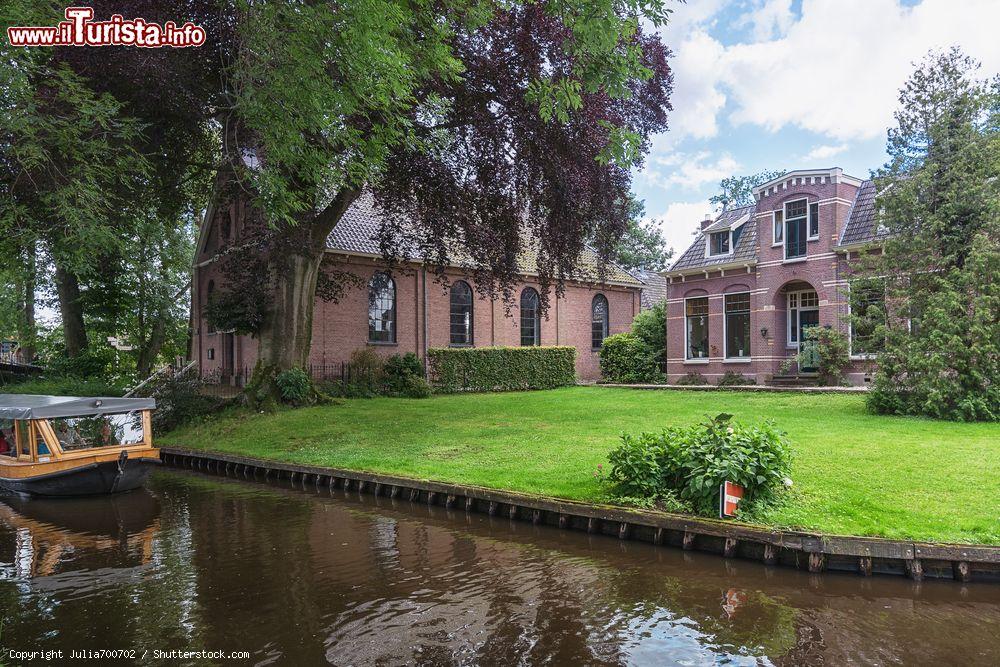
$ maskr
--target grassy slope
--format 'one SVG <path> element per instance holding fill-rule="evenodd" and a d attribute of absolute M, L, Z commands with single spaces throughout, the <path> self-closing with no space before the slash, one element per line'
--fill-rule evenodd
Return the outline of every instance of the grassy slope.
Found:
<path fill-rule="evenodd" d="M 160 443 L 321 465 L 389 473 L 584 500 L 601 499 L 602 490 L 592 477 L 596 466 L 617 443 L 619 434 L 700 420 L 706 414 L 730 412 L 743 422 L 771 418 L 788 432 L 795 449 L 792 499 L 770 517 L 775 525 L 840 533 L 931 540 L 1000 544 L 1000 425 L 960 424 L 919 419 L 867 415 L 863 397 L 856 395 L 645 391 L 594 387 L 576 387 L 542 392 L 440 396 L 425 400 L 397 399 L 349 400 L 343 405 L 221 419 L 176 431 L 160 439 Z"/>

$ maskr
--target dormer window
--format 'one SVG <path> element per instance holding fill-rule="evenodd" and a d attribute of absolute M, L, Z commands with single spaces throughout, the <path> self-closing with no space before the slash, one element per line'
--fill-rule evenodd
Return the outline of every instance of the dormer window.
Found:
<path fill-rule="evenodd" d="M 710 256 L 729 254 L 731 246 L 730 230 L 711 233 L 709 240 L 710 244 L 709 251 Z"/>

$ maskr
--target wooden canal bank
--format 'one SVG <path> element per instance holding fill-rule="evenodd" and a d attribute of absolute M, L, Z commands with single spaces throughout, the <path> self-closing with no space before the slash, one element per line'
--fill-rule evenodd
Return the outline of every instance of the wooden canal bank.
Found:
<path fill-rule="evenodd" d="M 291 464 L 246 457 L 166 447 L 161 449 L 161 458 L 167 465 L 253 480 L 284 480 L 303 488 L 328 487 L 453 508 L 582 531 L 718 554 L 725 557 L 757 560 L 769 565 L 789 566 L 815 573 L 827 571 L 852 572 L 865 577 L 875 574 L 903 575 L 917 581 L 927 578 L 946 578 L 961 582 L 980 581 L 1000 582 L 1000 547 L 976 545 L 954 545 L 773 530 L 745 524 L 569 501 L 474 487 L 324 467 Z"/>

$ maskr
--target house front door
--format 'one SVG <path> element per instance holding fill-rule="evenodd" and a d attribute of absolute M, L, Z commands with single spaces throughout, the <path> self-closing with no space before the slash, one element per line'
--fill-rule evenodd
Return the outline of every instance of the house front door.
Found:
<path fill-rule="evenodd" d="M 798 339 L 800 342 L 800 361 L 799 368 L 800 372 L 817 372 L 819 364 L 818 342 L 807 338 L 806 334 L 808 330 L 819 325 L 819 314 L 818 310 L 802 310 L 799 314 L 799 334 Z"/>

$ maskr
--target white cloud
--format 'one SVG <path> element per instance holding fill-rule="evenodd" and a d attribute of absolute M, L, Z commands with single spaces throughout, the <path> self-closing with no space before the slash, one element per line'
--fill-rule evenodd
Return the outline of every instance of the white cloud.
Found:
<path fill-rule="evenodd" d="M 638 176 L 649 183 L 661 187 L 667 187 L 675 185 L 694 190 L 700 189 L 703 185 L 717 182 L 733 174 L 741 165 L 727 152 L 715 158 L 709 150 L 690 154 L 682 152 L 671 151 L 664 154 L 654 153 L 646 168 Z"/>
<path fill-rule="evenodd" d="M 754 39 L 760 41 L 785 34 L 794 21 L 794 17 L 791 0 L 756 0 L 750 10 L 740 17 L 736 23 L 737 27 L 751 26 Z"/>
<path fill-rule="evenodd" d="M 783 2 L 763 2 L 751 20 L 755 34 L 778 35 L 762 41 L 726 46 L 705 31 L 714 17 L 687 19 L 684 38 L 669 30 L 663 34 L 677 55 L 672 62 L 675 75 L 673 133 L 705 139 L 718 133 L 719 114 L 729 108 L 728 120 L 735 124 L 751 124 L 772 132 L 791 126 L 825 135 L 837 141 L 875 138 L 891 125 L 899 88 L 929 49 L 943 49 L 955 44 L 983 63 L 983 73 L 1000 72 L 1000 54 L 994 29 L 1000 22 L 1000 3 L 995 0 L 925 0 L 915 7 L 903 7 L 898 0 L 804 0 L 797 20 Z"/>
<path fill-rule="evenodd" d="M 714 216 L 712 204 L 706 200 L 694 202 L 672 202 L 665 211 L 659 215 L 647 217 L 658 222 L 668 245 L 675 249 L 675 259 L 688 248 L 693 240 L 693 236 L 700 226 L 700 221 L 704 219 L 706 214 L 710 214 Z"/>
<path fill-rule="evenodd" d="M 803 161 L 807 161 L 824 160 L 840 154 L 846 151 L 850 146 L 845 143 L 834 145 L 823 144 L 815 147 L 803 156 Z"/>

